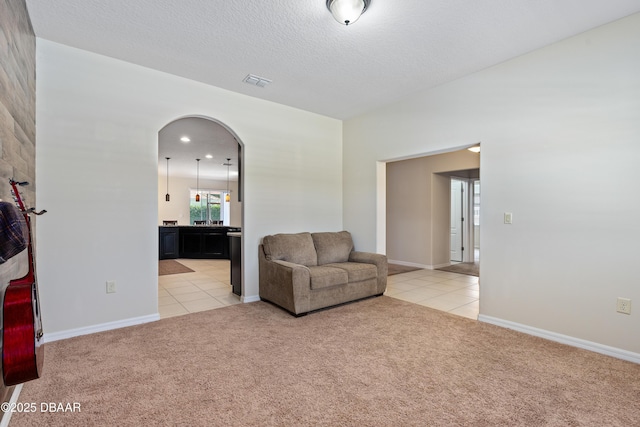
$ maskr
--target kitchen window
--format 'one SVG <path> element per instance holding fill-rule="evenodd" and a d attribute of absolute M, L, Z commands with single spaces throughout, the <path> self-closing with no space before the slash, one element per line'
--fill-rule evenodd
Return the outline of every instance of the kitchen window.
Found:
<path fill-rule="evenodd" d="M 197 191 L 191 188 L 190 195 L 190 225 L 200 224 L 209 225 L 229 225 L 229 221 L 230 203 L 225 201 L 226 192 L 222 190 L 201 190 Z M 196 201 L 196 194 L 200 193 L 200 202 Z"/>

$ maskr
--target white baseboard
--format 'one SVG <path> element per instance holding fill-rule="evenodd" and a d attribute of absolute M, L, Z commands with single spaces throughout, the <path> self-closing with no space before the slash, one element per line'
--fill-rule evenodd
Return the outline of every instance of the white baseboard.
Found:
<path fill-rule="evenodd" d="M 85 327 L 50 333 L 45 333 L 43 338 L 45 343 L 69 338 L 84 335 L 131 326 L 157 321 L 161 318 L 157 312 L 156 314 L 127 319 L 95 325 Z"/>
<path fill-rule="evenodd" d="M 418 268 L 425 269 L 433 269 L 433 266 L 426 265 L 422 264 L 409 262 L 394 260 L 388 260 L 388 264 L 393 264 L 405 266 Z"/>
<path fill-rule="evenodd" d="M 251 296 L 242 296 L 241 298 L 241 302 L 244 303 L 248 303 L 260 301 L 260 299 L 259 295 L 253 295 Z"/>
<path fill-rule="evenodd" d="M 571 346 L 610 356 L 616 358 L 640 364 L 640 354 L 617 348 L 553 332 L 509 321 L 493 317 L 480 314 L 478 320 L 484 322 L 514 330 Z"/>
<path fill-rule="evenodd" d="M 452 265 L 451 262 L 446 262 L 448 263 L 439 264 L 432 266 L 431 270 L 432 269 L 437 269 L 445 267 L 448 267 Z"/>
<path fill-rule="evenodd" d="M 19 383 L 21 384 L 16 385 L 13 390 L 9 402 L 11 408 L 13 408 L 17 402 L 24 383 Z M 0 427 L 8 427 L 13 411 L 4 411 L 0 423 Z"/>
<path fill-rule="evenodd" d="M 434 265 L 428 265 L 410 262 L 394 260 L 388 260 L 388 264 L 393 264 L 417 268 L 433 270 L 444 267 L 450 266 L 451 264 L 450 262 Z"/>

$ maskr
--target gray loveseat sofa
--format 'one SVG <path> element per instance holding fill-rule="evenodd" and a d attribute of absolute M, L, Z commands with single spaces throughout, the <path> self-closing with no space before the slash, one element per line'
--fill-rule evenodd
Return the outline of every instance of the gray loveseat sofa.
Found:
<path fill-rule="evenodd" d="M 388 267 L 386 255 L 354 251 L 351 234 L 347 231 L 335 232 L 280 234 L 265 236 L 259 247 L 259 294 L 261 299 L 275 304 L 297 316 L 316 310 L 372 296 L 382 295 L 386 288 Z"/>

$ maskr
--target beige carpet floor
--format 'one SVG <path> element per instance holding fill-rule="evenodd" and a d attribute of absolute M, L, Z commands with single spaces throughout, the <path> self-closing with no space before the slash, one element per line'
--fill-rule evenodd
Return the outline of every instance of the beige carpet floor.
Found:
<path fill-rule="evenodd" d="M 161 320 L 153 323 L 59 341 L 47 344 L 43 377 L 24 386 L 19 402 L 81 403 L 81 413 L 14 413 L 10 426 L 434 426 L 640 426 L 640 365 L 581 350 L 384 296 L 296 318 L 267 303 L 257 302 Z"/>

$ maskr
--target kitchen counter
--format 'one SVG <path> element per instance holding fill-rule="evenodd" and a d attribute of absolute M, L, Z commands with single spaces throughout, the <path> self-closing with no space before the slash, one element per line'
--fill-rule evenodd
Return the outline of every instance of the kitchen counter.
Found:
<path fill-rule="evenodd" d="M 210 259 L 229 259 L 229 232 L 240 232 L 241 227 L 194 225 L 163 225 L 159 227 L 159 259 L 191 258 Z"/>

